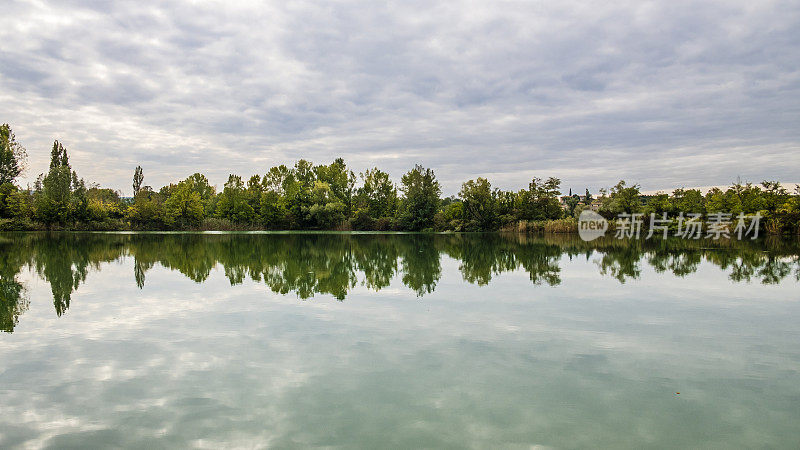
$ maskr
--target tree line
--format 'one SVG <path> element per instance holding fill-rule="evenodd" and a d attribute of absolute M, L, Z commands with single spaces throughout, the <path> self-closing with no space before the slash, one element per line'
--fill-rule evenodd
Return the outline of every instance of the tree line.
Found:
<path fill-rule="evenodd" d="M 248 229 L 282 230 L 473 231 L 515 230 L 576 231 L 578 214 L 589 207 L 610 219 L 621 213 L 667 214 L 762 213 L 764 230 L 774 233 L 798 233 L 800 229 L 800 185 L 790 192 L 778 182 L 764 181 L 760 186 L 738 182 L 726 190 L 715 188 L 704 194 L 698 189 L 677 189 L 670 194 L 642 195 L 638 186 L 621 181 L 609 190 L 601 190 L 596 198 L 587 189 L 584 195 L 561 196 L 561 181 L 557 178 L 533 178 L 527 187 L 515 191 L 496 189 L 485 177 L 464 182 L 457 196 L 443 197 L 441 186 L 433 170 L 417 165 L 402 176 L 399 184 L 394 183 L 387 172 L 374 167 L 356 175 L 340 157 L 329 164 L 315 164 L 302 158 L 292 166 L 279 165 L 246 179 L 232 173 L 220 191 L 200 172 L 156 190 L 145 183 L 143 167 L 136 167 L 133 176 L 133 197 L 125 198 L 114 190 L 87 183 L 72 168 L 66 148 L 58 140 L 53 143 L 48 173 L 41 173 L 32 187 L 22 188 L 14 183 L 25 168 L 26 151 L 16 140 L 10 127 L 6 124 L 0 127 L 0 230 L 72 229 L 81 230 L 225 230 Z"/>

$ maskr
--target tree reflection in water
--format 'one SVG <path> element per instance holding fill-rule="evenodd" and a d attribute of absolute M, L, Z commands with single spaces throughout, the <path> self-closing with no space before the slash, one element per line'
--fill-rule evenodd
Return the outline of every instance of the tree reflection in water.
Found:
<path fill-rule="evenodd" d="M 71 296 L 85 280 L 90 270 L 100 270 L 102 263 L 133 257 L 134 282 L 140 289 L 145 286 L 147 272 L 157 265 L 179 272 L 197 283 L 206 282 L 212 269 L 220 265 L 232 286 L 251 278 L 279 294 L 295 293 L 302 300 L 326 293 L 342 301 L 357 284 L 379 292 L 396 277 L 419 297 L 433 292 L 442 275 L 441 259 L 443 254 L 457 261 L 464 282 L 486 286 L 496 274 L 523 269 L 534 285 L 557 285 L 561 283 L 561 258 L 583 257 L 594 261 L 601 273 L 622 283 L 639 278 L 645 263 L 658 272 L 684 277 L 695 272 L 704 260 L 728 272 L 731 281 L 775 284 L 790 276 L 800 281 L 800 249 L 797 242 L 775 239 L 756 242 L 744 241 L 643 240 L 625 241 L 611 238 L 585 242 L 573 235 L 465 234 L 339 234 L 335 233 L 217 234 L 92 234 L 68 233 L 58 234 L 12 233 L 0 236 L 0 329 L 11 333 L 28 306 L 25 287 L 18 280 L 20 272 L 27 267 L 50 284 L 56 314 L 60 316 L 69 309 Z"/>
<path fill-rule="evenodd" d="M 7 332 L 12 332 L 17 324 L 20 316 L 28 309 L 29 302 L 27 298 L 24 286 L 17 280 L 17 276 L 25 263 L 26 256 L 17 251 L 13 242 L 4 239 L 0 241 L 0 330 Z"/>

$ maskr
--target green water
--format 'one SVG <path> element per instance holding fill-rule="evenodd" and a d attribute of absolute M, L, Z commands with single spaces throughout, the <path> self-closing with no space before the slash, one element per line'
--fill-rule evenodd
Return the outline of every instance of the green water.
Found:
<path fill-rule="evenodd" d="M 574 236 L 528 237 L 515 235 L 243 234 L 20 234 L 0 234 L 0 345 L 0 447 L 276 448 L 322 446 L 370 448 L 530 448 L 534 446 L 561 448 L 797 448 L 800 444 L 800 250 L 797 242 L 628 242 L 609 239 L 586 244 Z"/>

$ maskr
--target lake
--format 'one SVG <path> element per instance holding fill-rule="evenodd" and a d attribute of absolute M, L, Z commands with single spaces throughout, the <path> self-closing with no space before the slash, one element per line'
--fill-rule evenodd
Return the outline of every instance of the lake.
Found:
<path fill-rule="evenodd" d="M 587 243 L 572 235 L 538 236 L 487 234 L 188 233 L 4 233 L 0 241 L 0 447 L 202 447 L 482 448 L 589 447 L 798 448 L 800 439 L 800 248 L 797 241 L 623 241 L 607 238 Z"/>

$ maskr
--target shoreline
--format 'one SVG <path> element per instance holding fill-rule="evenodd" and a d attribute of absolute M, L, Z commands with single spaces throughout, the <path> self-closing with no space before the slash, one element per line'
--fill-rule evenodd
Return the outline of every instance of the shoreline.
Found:
<path fill-rule="evenodd" d="M 118 221 L 90 225 L 81 222 L 72 226 L 47 226 L 39 222 L 27 221 L 21 223 L 8 219 L 0 219 L 0 233 L 9 232 L 89 232 L 130 233 L 143 232 L 166 233 L 192 232 L 199 233 L 203 232 L 214 233 L 232 232 L 265 233 L 370 233 L 374 234 L 391 233 L 435 233 L 439 234 L 456 233 L 505 233 L 537 235 L 542 234 L 550 234 L 579 235 L 578 222 L 575 218 L 539 221 L 522 221 L 504 225 L 498 228 L 486 230 L 472 229 L 439 229 L 431 228 L 420 230 L 386 229 L 357 229 L 347 226 L 325 229 L 309 229 L 295 228 L 275 229 L 227 223 L 222 227 L 205 226 L 180 228 L 140 228 Z M 780 237 L 800 237 L 800 228 L 796 233 L 774 232 L 763 226 L 758 235 Z M 609 227 L 607 233 L 613 235 L 618 226 L 617 221 L 608 220 Z M 640 238 L 648 233 L 648 223 L 642 223 Z M 672 225 L 669 229 L 671 234 L 678 229 Z M 707 228 L 708 221 L 702 221 L 703 229 Z M 733 235 L 733 224 L 727 230 Z M 219 224 L 218 219 L 211 223 Z"/>

